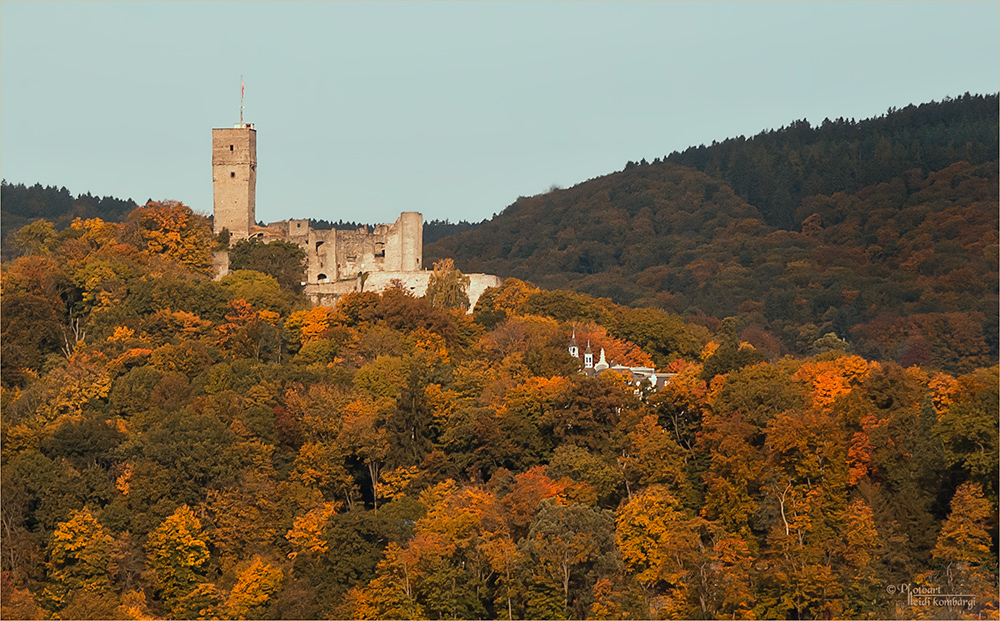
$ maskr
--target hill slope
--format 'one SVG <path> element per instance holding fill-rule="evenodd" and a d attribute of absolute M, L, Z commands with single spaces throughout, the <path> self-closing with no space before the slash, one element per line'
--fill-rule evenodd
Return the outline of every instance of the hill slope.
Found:
<path fill-rule="evenodd" d="M 539 196 L 519 199 L 498 216 L 474 230 L 425 246 L 425 263 L 450 255 L 461 269 L 523 278 L 549 288 L 567 288 L 629 304 L 658 306 L 677 312 L 715 317 L 743 315 L 746 322 L 778 335 L 788 349 L 803 351 L 818 337 L 831 331 L 849 339 L 869 355 L 926 362 L 966 356 L 995 359 L 997 351 L 997 97 L 991 95 L 912 107 L 861 123 L 837 122 L 815 130 L 800 125 L 745 141 L 741 139 L 648 164 L 630 164 L 622 171 Z M 674 162 L 700 156 L 700 166 L 747 186 L 738 163 L 750 152 L 773 161 L 740 196 L 726 181 Z M 893 159 L 886 165 L 879 144 L 892 146 Z M 985 102 L 993 102 L 992 113 L 977 117 Z M 896 148 L 907 135 L 916 139 L 906 149 Z M 811 187 L 834 188 L 827 194 L 809 194 Z M 750 190 L 766 187 L 771 201 Z M 757 195 L 763 208 L 746 200 Z"/>
<path fill-rule="evenodd" d="M 801 220 L 796 212 L 802 200 L 813 195 L 857 191 L 867 186 L 889 181 L 914 168 L 927 172 L 940 170 L 958 161 L 980 164 L 996 160 L 1000 144 L 997 125 L 1000 118 L 1000 98 L 996 95 L 971 95 L 967 93 L 961 98 L 891 109 L 886 115 L 857 122 L 841 118 L 834 121 L 827 119 L 819 126 L 813 128 L 806 120 L 796 121 L 786 128 L 761 133 L 749 139 L 737 137 L 709 146 L 693 147 L 667 157 L 669 161 L 693 167 L 730 184 L 734 191 L 761 211 L 767 223 L 785 228 L 794 228 Z"/>

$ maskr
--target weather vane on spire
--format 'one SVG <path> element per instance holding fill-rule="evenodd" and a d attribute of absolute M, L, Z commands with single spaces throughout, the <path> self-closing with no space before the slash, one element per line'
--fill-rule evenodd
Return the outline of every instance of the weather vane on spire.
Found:
<path fill-rule="evenodd" d="M 240 124 L 243 125 L 244 107 L 244 93 L 245 89 L 243 81 L 243 77 L 241 74 L 241 90 L 240 113 Z"/>

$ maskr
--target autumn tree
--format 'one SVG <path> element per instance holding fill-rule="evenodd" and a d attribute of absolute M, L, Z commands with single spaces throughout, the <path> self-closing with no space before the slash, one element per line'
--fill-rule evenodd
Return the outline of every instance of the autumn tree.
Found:
<path fill-rule="evenodd" d="M 616 564 L 612 535 L 613 519 L 609 513 L 581 504 L 565 506 L 546 500 L 541 505 L 521 546 L 525 561 L 522 580 L 525 584 L 525 614 L 531 618 L 575 618 L 583 615 L 589 605 L 595 575 L 614 571 Z"/>
<path fill-rule="evenodd" d="M 39 256 L 46 255 L 52 252 L 52 246 L 56 233 L 55 229 L 52 223 L 44 219 L 42 220 L 37 220 L 24 226 L 15 233 L 14 241 L 25 255 L 34 255 Z"/>
<path fill-rule="evenodd" d="M 617 516 L 615 537 L 626 571 L 645 587 L 657 616 L 689 617 L 693 614 L 697 588 L 696 575 L 701 545 L 700 538 L 704 520 L 687 515 L 676 498 L 664 486 L 654 485 L 635 495 L 620 508 Z"/>
<path fill-rule="evenodd" d="M 340 438 L 341 445 L 362 462 L 367 469 L 374 510 L 378 510 L 378 496 L 377 487 L 382 470 L 390 453 L 390 440 L 384 415 L 380 410 L 380 404 L 367 400 L 357 400 L 347 406 Z"/>
<path fill-rule="evenodd" d="M 274 597 L 284 581 L 284 575 L 280 568 L 274 566 L 255 556 L 245 568 L 239 572 L 237 581 L 226 600 L 224 608 L 228 617 L 235 619 L 250 619 L 273 618 L 269 613 L 269 605 L 273 603 Z"/>
<path fill-rule="evenodd" d="M 151 202 L 134 210 L 128 217 L 128 223 L 137 229 L 148 251 L 154 254 L 161 254 L 196 272 L 207 274 L 211 269 L 211 250 L 213 238 L 207 218 L 196 214 L 188 207 L 177 201 L 165 201 L 161 202 Z"/>
<path fill-rule="evenodd" d="M 49 550 L 49 576 L 53 584 L 44 592 L 49 605 L 56 609 L 64 608 L 76 595 L 86 592 L 93 593 L 98 598 L 113 598 L 111 578 L 114 572 L 113 558 L 115 541 L 105 528 L 98 523 L 87 507 L 72 513 L 69 520 L 59 524 L 53 534 Z"/>
<path fill-rule="evenodd" d="M 842 570 L 845 594 L 845 617 L 877 616 L 885 604 L 884 590 L 879 586 L 885 582 L 886 574 L 880 556 L 884 543 L 878 532 L 873 512 L 866 502 L 860 498 L 856 498 L 846 507 L 844 519 L 843 541 L 840 553 L 845 561 Z"/>
<path fill-rule="evenodd" d="M 0 575 L 0 612 L 5 619 L 44 619 L 47 613 L 38 604 L 33 594 L 27 589 L 16 586 L 9 572 L 5 571 Z"/>
<path fill-rule="evenodd" d="M 433 270 L 429 280 L 425 297 L 433 308 L 444 309 L 456 309 L 467 310 L 469 306 L 467 291 L 469 286 L 469 277 L 463 274 L 455 267 L 452 259 L 447 258 L 434 263 Z"/>
<path fill-rule="evenodd" d="M 209 550 L 203 534 L 201 524 L 187 505 L 182 505 L 151 533 L 146 544 L 147 562 L 152 574 L 152 582 L 165 609 L 177 618 L 194 617 L 202 614 L 216 603 L 217 593 L 208 579 L 209 567 Z"/>
<path fill-rule="evenodd" d="M 664 485 L 679 498 L 683 498 L 687 488 L 687 482 L 684 473 L 684 454 L 671 435 L 659 425 L 655 415 L 646 415 L 626 434 L 618 464 L 623 474 L 629 497 L 642 486 L 657 484 Z"/>
<path fill-rule="evenodd" d="M 985 499 L 980 484 L 966 482 L 957 488 L 951 502 L 951 511 L 943 523 L 935 546 L 932 551 L 932 557 L 941 568 L 941 582 L 947 585 L 951 593 L 970 593 L 976 597 L 975 605 L 978 610 L 997 610 L 996 576 L 997 558 L 993 551 L 992 540 L 987 525 L 991 519 L 995 519 L 995 511 Z"/>
<path fill-rule="evenodd" d="M 229 312 L 225 315 L 226 322 L 215 328 L 218 335 L 217 344 L 232 355 L 239 358 L 252 357 L 256 360 L 273 355 L 280 356 L 281 338 L 278 328 L 279 314 L 265 309 L 255 310 L 250 303 L 240 298 L 229 302 Z"/>
<path fill-rule="evenodd" d="M 954 403 L 942 403 L 937 421 L 933 428 L 933 434 L 943 443 L 945 460 L 950 465 L 968 473 L 971 480 L 978 482 L 990 498 L 996 498 L 1000 458 L 996 413 L 1000 407 L 997 388 L 996 366 L 992 371 L 982 373 L 980 377 L 964 376 L 956 384 Z"/>

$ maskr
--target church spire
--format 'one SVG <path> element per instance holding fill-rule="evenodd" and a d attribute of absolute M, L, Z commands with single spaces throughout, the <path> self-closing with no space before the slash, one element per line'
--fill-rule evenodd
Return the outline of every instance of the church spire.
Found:
<path fill-rule="evenodd" d="M 604 348 L 601 348 L 599 361 L 594 367 L 595 371 L 599 372 L 607 369 L 611 366 L 607 362 L 605 356 L 605 352 Z"/>

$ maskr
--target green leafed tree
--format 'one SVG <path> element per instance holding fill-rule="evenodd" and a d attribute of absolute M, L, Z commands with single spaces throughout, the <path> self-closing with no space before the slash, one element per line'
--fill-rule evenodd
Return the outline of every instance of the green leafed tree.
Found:
<path fill-rule="evenodd" d="M 301 247 L 292 242 L 277 240 L 266 244 L 259 240 L 242 240 L 233 245 L 230 251 L 230 270 L 252 270 L 264 273 L 274 277 L 282 288 L 295 293 L 301 293 L 306 271 L 306 256 Z"/>
<path fill-rule="evenodd" d="M 565 506 L 544 499 L 521 546 L 524 562 L 522 577 L 525 583 L 526 614 L 531 618 L 580 618 L 589 606 L 595 577 L 612 571 L 618 567 L 613 538 L 614 524 L 611 514 L 582 504 Z"/>

